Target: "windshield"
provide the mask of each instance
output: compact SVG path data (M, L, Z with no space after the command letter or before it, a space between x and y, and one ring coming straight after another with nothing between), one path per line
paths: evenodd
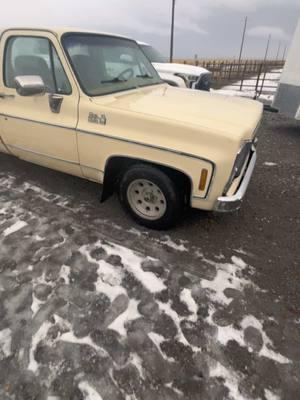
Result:
M78 80L84 92L90 96L98 96L162 83L161 79L147 58L135 42L127 39L120 38L101 35L83 34L69 34L64 36L62 41L65 50L69 58Z
M168 62L167 58L165 57L158 51L154 48L152 46L146 45L140 45L141 48L145 54L152 63L164 63Z

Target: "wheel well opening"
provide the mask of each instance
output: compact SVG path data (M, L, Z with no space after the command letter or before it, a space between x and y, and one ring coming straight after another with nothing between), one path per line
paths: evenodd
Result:
M146 161L128 157L123 157L118 156L112 157L106 162L105 171L102 194L101 199L102 203L105 200L114 193L115 189L123 174L132 166L138 164L149 165L158 168L172 179L183 193L187 201L189 200L192 188L191 179L184 173L175 169L154 162Z

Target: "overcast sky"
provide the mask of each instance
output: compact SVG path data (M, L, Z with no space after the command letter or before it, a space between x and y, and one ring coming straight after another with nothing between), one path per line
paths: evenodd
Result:
M300 0L176 0L175 57L192 57L197 54L201 57L234 57L238 55L244 18L247 14L249 20L244 57L263 57L266 45L268 34L272 34L272 41L270 51L270 55L276 56L279 42L282 42L282 49L289 44L300 15ZM14 26L45 25L81 27L123 34L153 44L167 56L169 49L169 43L171 0L1 0L0 27Z

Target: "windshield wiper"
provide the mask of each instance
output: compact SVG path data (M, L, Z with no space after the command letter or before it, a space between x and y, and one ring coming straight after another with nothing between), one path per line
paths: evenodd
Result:
M148 74L144 74L142 75L136 75L137 78L151 79L155 78L154 77Z
M119 77L115 77L115 78L108 80L101 81L101 83L124 83L128 81L128 79L120 79Z

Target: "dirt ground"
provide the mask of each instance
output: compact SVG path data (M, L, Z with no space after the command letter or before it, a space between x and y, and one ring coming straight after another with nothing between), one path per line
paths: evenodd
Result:
M0 156L0 399L77 400L206 400L229 399L298 400L300 391L300 255L299 249L300 143L300 123L275 114L266 114L259 134L258 163L242 209L235 214L221 215L190 210L176 228L167 232L148 231L136 225L123 213L115 196L103 204L99 204L99 187L95 184L29 164L8 156Z

